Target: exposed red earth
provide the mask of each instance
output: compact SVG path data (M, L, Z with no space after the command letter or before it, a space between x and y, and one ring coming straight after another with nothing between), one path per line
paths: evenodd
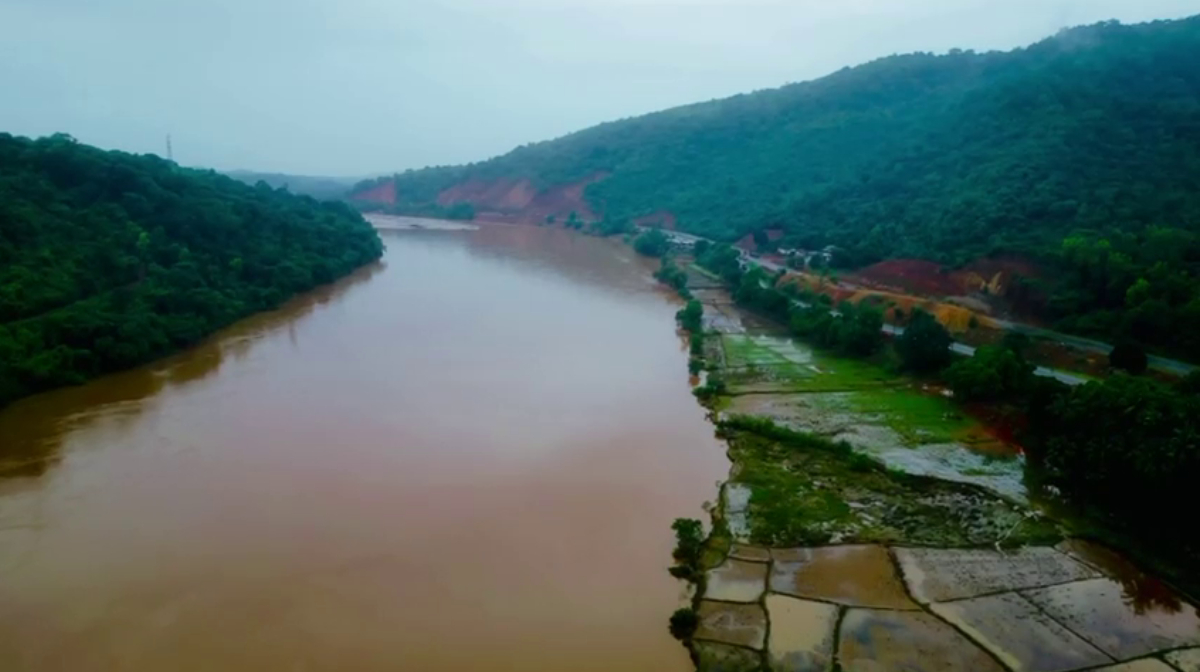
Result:
M584 196L587 186L608 177L606 173L598 173L578 182L539 190L530 180L509 178L490 180L473 179L453 186L441 192L436 201L445 208L461 202L470 203L476 208L480 221L541 222L552 216L564 221L573 211L582 221L598 221L602 217L590 207ZM353 200L390 204L396 203L396 185L390 180L368 190L352 195Z
M929 261L914 259L892 259L867 267L847 276L847 280L859 285L935 298L984 296L993 299L1011 299L1010 292L1018 278L1038 279L1044 276L1044 271L1031 261L1014 257L980 258L963 267L952 270Z
M396 189L394 181L389 180L376 186L361 192L355 193L350 196L351 200L355 200L376 203L392 205L396 203Z

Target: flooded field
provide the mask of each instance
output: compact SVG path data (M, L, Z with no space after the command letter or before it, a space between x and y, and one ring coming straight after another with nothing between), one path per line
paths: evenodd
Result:
M714 530L698 563L705 577L694 605L696 626L690 642L701 672L820 671L870 672L1017 671L1197 672L1200 668L1200 611L1165 583L1141 571L1113 550L1071 537L1071 527L1029 504L1021 452L963 413L943 391L865 361L841 358L815 349L744 313L719 289L707 287L694 293L705 305L704 357L709 379L723 382L710 401L735 463L714 517Z
M673 518L701 516L729 465L687 383L687 352L671 324L676 305L649 277L653 269L617 243L532 227L486 227L475 231L387 233L384 263L272 313L239 324L200 347L157 365L23 401L0 413L0 668L3 672L348 670L683 671L692 668L685 652L667 633L667 618L682 600L682 584L668 576Z
M732 396L722 409L728 413L768 416L789 427L846 441L890 467L910 473L978 485L1016 501L1028 501L1023 479L1024 465L1018 448L997 439L988 429L963 413L941 390L925 388L870 363L817 352L804 343L777 333L760 333L750 332L722 333L716 337L720 361ZM723 306L719 324L726 324L731 307Z

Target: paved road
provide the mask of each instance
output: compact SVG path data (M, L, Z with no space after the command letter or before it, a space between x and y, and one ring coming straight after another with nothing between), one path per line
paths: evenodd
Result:
M1100 341L1040 328L1025 324L1002 320L995 320L1003 329L1025 334L1031 337L1049 340L1063 344L1082 351L1091 352L1107 356L1113 348L1111 345ZM1151 368L1182 376L1195 371L1200 367L1182 361L1151 355L1147 357Z
M1081 385L1089 381L1083 377L1059 370L1040 366L1035 369L1034 374L1043 377L1052 377L1068 385ZM968 357L974 356L977 348L960 342L952 342L950 348L952 352ZM904 333L905 327L888 324L883 325L883 332L897 336Z

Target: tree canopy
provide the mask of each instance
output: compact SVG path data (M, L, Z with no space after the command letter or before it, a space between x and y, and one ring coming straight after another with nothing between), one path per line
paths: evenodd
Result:
M1036 428L1036 442L1050 474L1072 495L1136 526L1139 535L1158 535L1195 549L1195 540L1180 534L1172 514L1195 505L1191 490L1200 474L1200 397L1181 393L1152 379L1119 374L1107 379L1060 391L1050 404L1049 411Z
M21 396L143 363L195 342L215 330L251 313L275 307L292 296L344 275L382 255L382 244L374 230L352 209L340 202L320 202L260 183L252 187L211 171L185 169L155 156L102 151L61 135L33 140L0 133L0 406Z
M895 348L907 370L919 373L931 373L939 371L949 365L953 356L950 350L952 339L945 327L938 322L936 318L924 311L917 309L912 312L903 334L896 339Z

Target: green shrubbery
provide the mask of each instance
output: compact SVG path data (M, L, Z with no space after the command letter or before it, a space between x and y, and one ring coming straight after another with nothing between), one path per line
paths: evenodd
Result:
M900 358L905 369L919 374L936 373L949 365L953 357L949 348L952 343L952 339L948 331L930 314L919 309L914 309L905 327L905 332L895 339L895 349Z
M1127 341L1122 341L1115 346L1108 356L1111 368L1122 370L1135 375L1143 374L1148 369L1148 357L1144 350L1134 344Z
M687 290L687 273L681 269L675 264L673 259L669 255L663 257L661 261L659 270L655 272L655 278L667 285L673 288L682 296L688 296L691 294Z
M1048 476L1068 497L1087 507L1090 513L1112 522L1139 539L1153 541L1161 554L1177 558L1189 572L1200 571L1200 542L1185 531L1187 517L1196 502L1192 490L1200 479L1200 396L1186 394L1151 379L1118 374L1107 379L1068 389L1060 389L1040 402L1047 404L1047 410L1034 416L1027 443Z
M728 393L728 389L723 379L715 374L710 374L704 385L697 387L693 390L693 395L702 403L707 405L719 397Z
M792 333L805 338L817 345L836 350L848 356L864 358L869 357L882 348L885 342L883 332L883 312L867 305L856 306L845 302L838 307L836 316L826 304L818 302L806 308L796 308L792 310L789 323Z
M678 640L685 642L691 639L698 627L699 623L699 618L697 613L693 609L685 607L676 610L670 618L669 626L669 630L672 636Z
M1017 351L1001 346L984 346L979 348L972 357L959 360L945 370L942 376L954 392L956 398L965 401L996 402L1021 399L1028 393L1034 377L1035 366L1026 361Z
M699 520L679 518L673 522L672 527L676 536L676 546L672 554L677 564L670 569L673 576L690 580L695 580L701 574L701 562L704 540L703 524Z
M693 299L688 301L687 305L682 309L677 312L676 317L677 321L682 328L693 334L700 334L702 329L703 305L697 300Z
M734 415L718 423L721 431L742 431L756 434L792 448L820 450L842 456L848 456L854 452L851 446L847 441L836 441L817 435L798 431L777 424L768 418L742 415Z
M634 240L634 249L640 254L651 257L663 257L670 251L670 241L666 234L658 229L650 229L637 236Z

